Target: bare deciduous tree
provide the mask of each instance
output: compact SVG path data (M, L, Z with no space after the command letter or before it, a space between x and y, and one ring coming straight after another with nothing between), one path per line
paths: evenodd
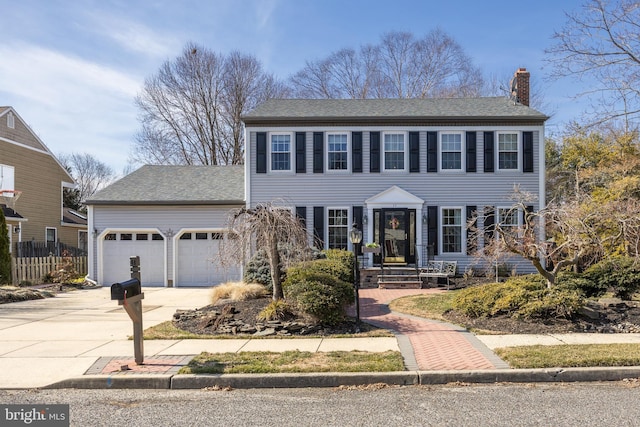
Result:
M97 191L105 187L114 180L115 174L111 168L90 154L86 153L83 154L75 153L74 154L59 156L60 161L73 177L77 185L76 189L65 189L65 200L75 200L75 205L69 207L77 209L81 209L83 202Z
M483 81L479 69L475 67L460 45L442 30L438 29L430 32L421 39L416 39L413 34L404 32L391 32L384 35L378 45L364 45L359 50L349 49L342 49L321 60L307 62L304 68L290 78L296 96L314 98L348 98L353 99L376 98L413 98L477 96L482 91Z
M553 77L558 78L568 77L591 78L599 84L596 88L592 86L578 96L598 95L594 102L593 123L597 124L620 118L624 119L627 131L634 128L632 121L636 122L640 113L640 2L625 0L590 0L585 2L580 12L567 13L567 21L564 28L554 34L555 44L547 50L549 57L548 61L553 65Z
M280 273L280 267L288 267L292 262L304 260L310 256L309 235L301 222L284 203L271 202L258 204L255 208L241 208L230 213L227 227L232 233L231 238L224 239L221 244L220 253L223 263L237 264L239 260L244 260L252 245L265 251L269 262L273 287L273 300L278 300L284 298Z
M242 164L244 156L244 146L241 115L267 98L283 96L287 88L270 75L264 72L259 62L253 57L235 52L225 57L193 43L188 43L179 57L162 65L158 73L146 80L143 90L136 98L136 103L140 110L141 130L136 137L132 154L134 161L155 164L190 164L205 165Z

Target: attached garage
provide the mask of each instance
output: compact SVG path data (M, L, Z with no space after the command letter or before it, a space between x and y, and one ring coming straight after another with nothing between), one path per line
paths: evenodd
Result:
M144 166L92 196L86 203L88 207L89 235L89 277L105 287L129 278L129 257L140 256L142 286L214 286L229 280L240 280L242 276L242 263L225 269L220 264L218 255L221 241L225 235L225 225L230 210L244 207L244 171L242 166Z
M166 249L164 237L160 233L141 230L125 230L116 232L109 231L104 234L100 243L102 256L102 282L107 285L126 280L130 277L130 256L140 256L141 278L144 286L163 286L166 282L164 262Z
M176 271L175 286L210 286L230 280L236 280L241 276L238 266L227 267L220 264L220 243L226 234L220 230L194 230L181 232L176 244Z

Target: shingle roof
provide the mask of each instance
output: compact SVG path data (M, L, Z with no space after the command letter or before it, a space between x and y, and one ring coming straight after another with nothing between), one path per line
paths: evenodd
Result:
M147 205L212 204L244 204L244 166L188 166L146 165L119 180L93 195L86 201L86 205L123 204Z
M244 123L303 119L337 119L341 120L358 119L421 119L497 119L504 118L546 121L547 116L529 107L516 103L505 97L483 97L481 98L448 98L426 99L271 99L258 106L243 117Z

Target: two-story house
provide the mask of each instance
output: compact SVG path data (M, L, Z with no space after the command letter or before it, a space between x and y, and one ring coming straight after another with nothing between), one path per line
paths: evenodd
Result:
M382 247L379 255L368 254L368 265L420 265L428 256L457 262L459 273L475 263L470 246L482 247L493 222L518 225L523 216L511 213L512 202L509 198L515 186L539 196L530 208L541 209L545 202L544 124L548 117L528 106L529 73L521 69L514 78L515 98L318 100L298 99L271 99L244 116L246 149L244 166L146 166L97 193L87 203L89 210L89 276L105 286L127 277L129 256L141 255L143 284L166 286L210 286L226 279L240 279L242 263L230 270L216 265L217 240L225 238L226 219L230 209L280 200L305 221L311 243L326 248L352 249L347 233L355 222L364 229L363 243L376 242ZM467 219L481 211L481 237L471 242L468 238ZM531 270L530 264L517 265L519 273Z
M303 219L321 247L351 249L347 234L353 223L362 225L365 242L376 242L382 247L382 253L368 260L376 264L413 264L430 256L443 260L456 260L460 271L473 264L468 241L467 221L480 211L487 220L479 227L489 227L492 220L517 225L523 216L508 212L513 205L509 198L515 186L539 196L532 209L543 208L545 189L544 124L548 117L529 107L529 73L521 68L514 77L515 96L511 99L503 97L439 99L274 99L266 102L244 116L246 149L245 178L247 206L282 198ZM529 266L524 262L518 271L525 271ZM484 243L473 241L474 248Z
M31 129L12 107L0 107L0 194L3 198L0 202L7 221L12 250L15 242L26 241L49 242L61 242L74 247L86 246L87 239L86 220L79 218L74 221L66 220L63 205L63 188L75 188L74 180L45 144Z

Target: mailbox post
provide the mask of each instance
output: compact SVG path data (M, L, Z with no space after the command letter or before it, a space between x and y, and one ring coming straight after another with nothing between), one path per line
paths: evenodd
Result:
M122 305L133 322L134 340L134 352L136 364L141 365L144 359L143 341L142 305L141 300L145 298L141 290L140 271L140 261L138 256L130 257L131 279L120 283L116 283L111 286L111 300L118 300L118 305Z

